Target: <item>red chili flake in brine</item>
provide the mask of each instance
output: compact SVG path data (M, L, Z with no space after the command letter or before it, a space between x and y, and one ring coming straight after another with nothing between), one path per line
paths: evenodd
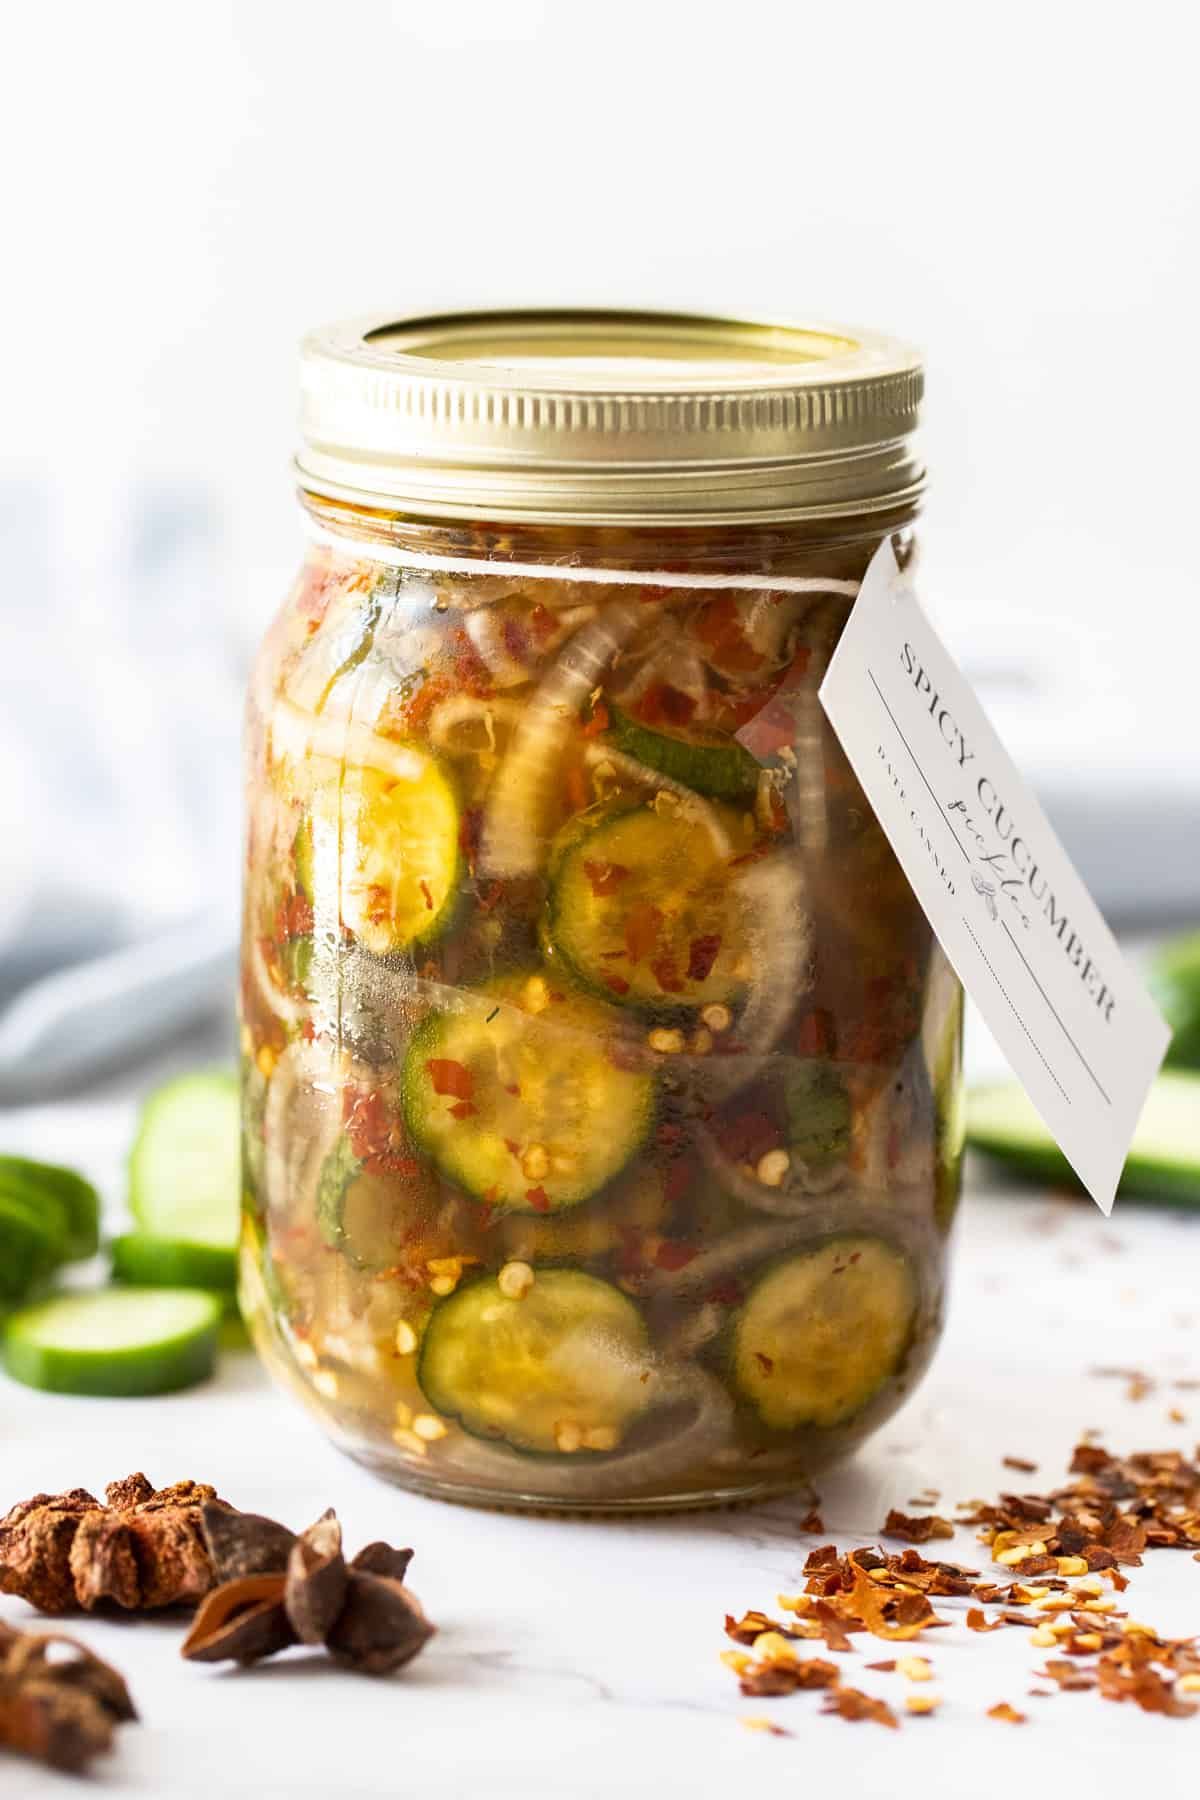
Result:
M690 945L687 972L687 979L698 982L704 982L710 974L720 951L722 939L719 935L705 935L693 939Z
M426 909L430 911L434 911L434 902L431 889L427 880L421 878L418 884L424 899Z
M475 1114L476 1108L470 1101L461 1101L450 1108L451 1116L457 1120L462 1120Z
M672 958L665 954L654 959L650 964L650 968L658 985L664 992L679 993L683 991L684 983Z
M641 722L651 725L663 725L687 726L695 714L697 702L690 696L666 683L658 682L648 687L634 704L632 710Z
M695 1247L677 1240L665 1240L655 1249L654 1262L658 1268L668 1272L675 1272L684 1268L695 1259L698 1252Z
M591 715L581 729L581 735L588 739L597 736L609 728L610 716L607 708L603 701L598 701L592 710Z
M530 644L522 622L514 613L506 613L502 618L501 634L505 649L514 660L520 663L526 662L529 658Z
M473 1097L473 1074L466 1066L456 1060L435 1058L426 1061L425 1068L436 1094L462 1101L470 1101Z
M600 897L614 892L629 876L629 868L619 864L585 860L583 867L594 896Z
M533 1209L540 1212L547 1212L550 1208L549 1198L544 1188L539 1185L526 1190L525 1198Z
M663 921L663 914L650 903L641 903L631 908L626 917L623 934L625 949L630 961L635 965L655 947Z
M606 973L602 978L605 986L616 995L620 997L626 995L630 990L630 983L622 977L614 973Z
M797 1053L803 1057L824 1057L837 1055L837 1035L832 1013L823 1008L815 1008L801 1019L798 1029L796 1043Z

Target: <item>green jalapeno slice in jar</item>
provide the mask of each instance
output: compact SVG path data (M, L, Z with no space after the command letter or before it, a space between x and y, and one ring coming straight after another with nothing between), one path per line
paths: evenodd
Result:
M767 1271L755 1285L735 1320L731 1357L734 1385L770 1429L786 1431L803 1426L830 1428L852 1420L902 1364L912 1337L917 1307L916 1281L909 1260L893 1246L873 1236L842 1236L785 1260Z
M648 1408L648 1335L634 1302L610 1284L584 1272L564 1268L517 1265L525 1279L521 1284L506 1280L506 1271L469 1282L436 1306L422 1338L417 1375L422 1392L438 1413L457 1419L471 1435L502 1440L519 1451L544 1454L613 1451L634 1420Z
M628 806L568 828L553 864L546 928L553 947L578 981L621 1004L653 1012L728 1003L740 995L753 973L734 862L746 846L739 816L703 804L695 811L668 794L651 805Z
M618 1030L620 1015L584 994L564 995L544 975L510 975L466 994L467 1006L432 1014L412 1034L401 1077L404 1117L411 1140L448 1180L487 1204L520 1212L551 1213L579 1204L606 1187L641 1148L654 1114L654 1078L632 1062Z
M617 749L641 764L703 795L734 801L754 796L761 764L732 736L696 725L649 727L610 702L606 703L611 725L606 739Z

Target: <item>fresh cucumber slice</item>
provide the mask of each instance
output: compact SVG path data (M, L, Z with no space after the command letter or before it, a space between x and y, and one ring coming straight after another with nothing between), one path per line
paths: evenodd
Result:
M66 1240L62 1260L83 1260L95 1254L99 1245L99 1197L93 1185L75 1171L66 1167L13 1155L0 1155L0 1190L12 1179L53 1197L62 1207L66 1222Z
M646 805L606 814L589 830L571 826L556 858L547 915L548 937L571 971L588 988L622 1004L655 1011L729 1002L742 991L752 972L730 844L711 816Z
M39 1208L31 1207L22 1196L0 1192L0 1305L21 1300L33 1285L52 1270L61 1259L63 1239L60 1226Z
M424 1395L438 1412L457 1419L473 1435L506 1441L515 1450L546 1454L614 1449L632 1422L647 1406L648 1339L645 1324L632 1300L610 1284L578 1270L538 1267L532 1285L521 1299L506 1298L496 1277L486 1276L462 1287L435 1307L422 1339L417 1378Z
M1153 958L1147 970L1150 988L1173 1031L1167 1054L1168 1064L1200 1069L1200 930L1167 942Z
M237 1078L223 1071L204 1071L176 1078L152 1094L145 1103L130 1160L129 1206L138 1225L151 1236L170 1237L232 1250L237 1245L241 1194L240 1110Z
M916 1284L910 1263L899 1251L875 1236L842 1236L776 1265L757 1282L735 1320L732 1355L734 1384L769 1428L784 1431L807 1425L829 1428L851 1421L901 1365L912 1336L917 1304Z
M1121 1191L1183 1205L1200 1205L1200 1074L1171 1069L1160 1074L1152 1085L1131 1144L1121 1180ZM1033 1105L1015 1082L971 1092L967 1107L967 1143L998 1160L1022 1176L1074 1188L1081 1185Z
M632 1158L646 1137L654 1112L654 1078L643 1071L620 1066L614 1053L614 1022L620 1015L585 995L561 996L541 974L504 977L477 990L465 1010L433 1014L413 1034L402 1070L402 1103L410 1137L447 1179L488 1204L524 1212L554 1212L580 1203L605 1187Z
M119 1283L147 1287L198 1288L230 1296L236 1292L237 1251L209 1244L135 1232L117 1236L109 1244L113 1279Z
M323 784L314 803L318 816L311 829L307 867L301 850L297 875L319 886L319 870L312 863L329 840L335 866L340 867L340 902L343 922L366 949L382 957L437 938L451 922L459 895L461 869L460 814L456 791L440 762L412 745L388 743L388 770L356 764L345 765L338 779ZM323 817L337 807L336 819Z
M646 766L704 795L734 801L754 795L761 770L755 758L732 737L693 726L669 729L644 725L611 702L607 703L610 720L609 738L617 749Z
M9 1374L26 1385L54 1392L119 1397L167 1393L205 1379L213 1371L222 1307L217 1297L190 1289L142 1288L129 1287L60 1296L17 1312L8 1319L3 1341L3 1363Z

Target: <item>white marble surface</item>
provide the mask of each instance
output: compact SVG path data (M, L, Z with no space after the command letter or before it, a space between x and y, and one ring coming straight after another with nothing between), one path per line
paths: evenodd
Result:
M1020 1630L973 1637L959 1623L928 1641L944 1706L935 1718L906 1718L899 1733L820 1716L817 1694L747 1702L719 1661L724 1611L773 1607L778 1590L795 1589L810 1540L796 1530L805 1502L632 1524L494 1516L407 1496L342 1459L245 1354L228 1356L214 1384L168 1400L105 1402L38 1396L0 1378L0 1503L143 1469L159 1483L189 1475L213 1481L232 1502L301 1525L334 1503L353 1547L377 1535L417 1547L411 1580L441 1631L411 1669L384 1683L336 1671L302 1651L248 1673L183 1664L177 1622L83 1620L79 1634L126 1672L143 1716L93 1777L96 1790L116 1796L458 1796L558 1800L677 1790L699 1796L765 1792L943 1797L1078 1790L1083 1757L1089 1795L1144 1793L1191 1795L1200 1747L1200 1720L1168 1722L1082 1694L1026 1699L1038 1653ZM821 1509L841 1548L873 1540L886 1510L933 1486L951 1503L1022 1481L1000 1464L1006 1452L1038 1459L1037 1486L1054 1482L1081 1427L1102 1427L1113 1449L1194 1445L1200 1430L1200 1395L1170 1389L1171 1380L1200 1374L1200 1303L1195 1278L1200 1220L1122 1205L1107 1224L1089 1204L992 1194L973 1176L964 1210L951 1327L933 1370L917 1397L852 1467L825 1482ZM80 1160L116 1195L133 1103L122 1097L7 1115L5 1143ZM1177 1634L1200 1628L1200 1566L1185 1554L1160 1553L1135 1575L1127 1599L1132 1615ZM906 1686L896 1674L859 1674L890 1650L875 1639L858 1639L845 1678L899 1702ZM34 1796L80 1790L66 1778L0 1759L0 1792ZM1093 1374L1096 1364L1139 1365L1163 1384L1134 1404L1123 1383ZM988 1720L985 1708L1005 1698L1030 1715L1021 1729ZM768 1713L795 1736L755 1735L738 1721ZM944 1552L980 1567L972 1532ZM0 1617L25 1624L29 1609L3 1599ZM1182 1426L1166 1417L1172 1404L1195 1416Z

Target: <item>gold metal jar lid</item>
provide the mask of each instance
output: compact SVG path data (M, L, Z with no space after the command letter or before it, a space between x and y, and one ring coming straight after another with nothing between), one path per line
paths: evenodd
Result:
M528 310L360 320L317 330L302 344L302 448L296 462L304 489L329 497L432 517L610 525L722 523L859 516L914 507L925 476L913 443L924 376L919 353L889 338L858 330L675 314L612 311Z

